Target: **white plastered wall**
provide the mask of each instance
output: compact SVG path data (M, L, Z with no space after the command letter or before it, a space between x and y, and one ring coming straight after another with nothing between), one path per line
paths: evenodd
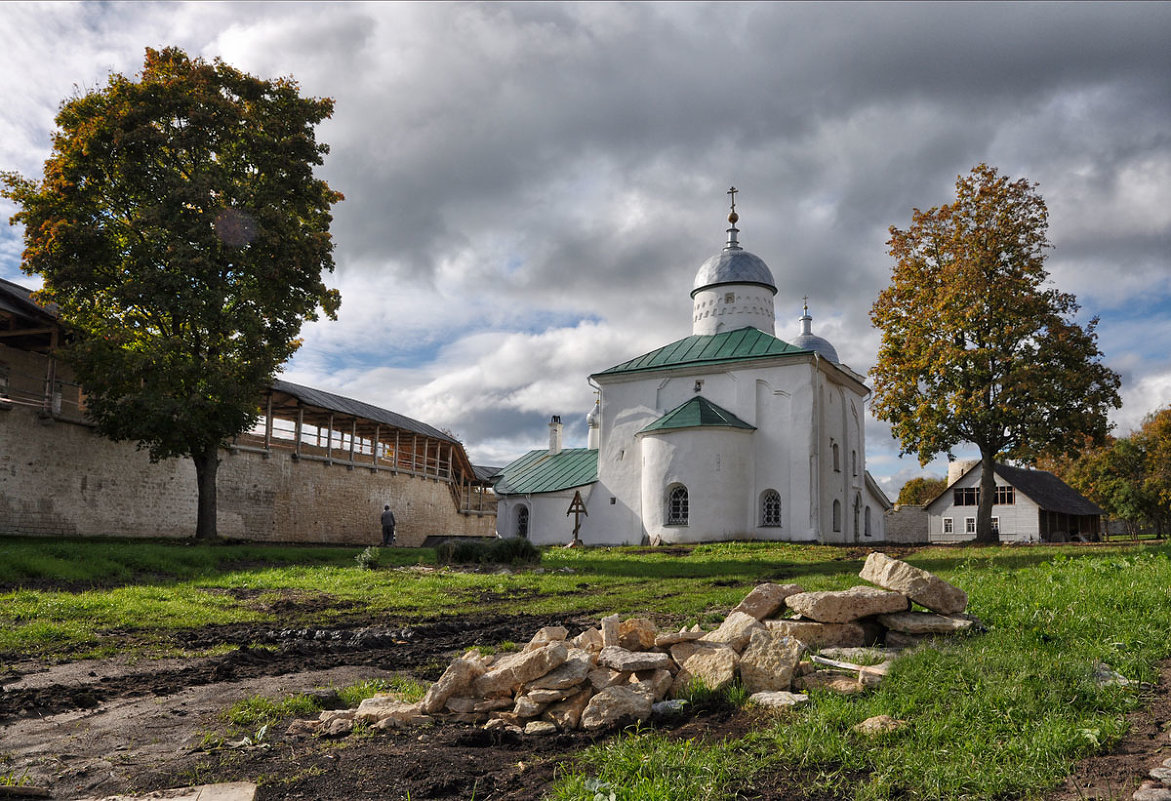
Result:
M975 539L975 534L966 532L965 522L967 518L976 519L978 511L978 506L958 506L954 504L953 488L979 488L982 470L977 467L953 483L944 494L928 506L928 538L930 542L958 542ZM1036 542L1040 540L1039 506L1021 492L1015 491L1012 505L999 504L993 505L992 516L999 519L1000 538L1002 542ZM943 518L952 518L953 530L950 535L943 532ZM1007 486L1005 480L997 475L995 483L999 486Z
M746 496L752 486L752 430L740 428L704 427L653 432L642 436L643 469L642 474L642 492L645 527L651 537L657 536L667 543L692 543L745 538L751 527L744 514ZM689 513L687 525L670 525L667 518L669 489L679 484L687 488Z

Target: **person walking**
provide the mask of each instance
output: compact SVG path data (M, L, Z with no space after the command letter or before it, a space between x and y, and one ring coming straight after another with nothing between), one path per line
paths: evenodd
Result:
M386 505L381 515L382 537L382 547L393 546L395 543L395 530L396 524L395 517L388 504Z

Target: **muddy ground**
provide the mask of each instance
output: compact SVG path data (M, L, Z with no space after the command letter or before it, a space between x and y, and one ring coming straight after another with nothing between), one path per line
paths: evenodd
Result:
M262 747L216 747L206 735L226 732L220 713L234 701L259 694L276 697L401 674L434 681L453 654L474 645L526 641L542 626L561 623L574 633L597 621L513 616L439 619L396 626L355 616L343 628L276 630L240 626L210 627L175 636L174 646L195 650L227 645L235 648L222 656L154 661L120 658L46 665L0 659L0 774L26 775L33 785L50 788L55 798L79 798L231 780L260 781L259 799L420 799L485 801L539 799L548 791L561 763L613 732L563 734L550 737L520 737L454 724L397 733L380 733L334 741L285 737L283 724L269 732ZM1158 687L1144 696L1144 708L1131 715L1131 734L1110 753L1089 759L1047 801L1128 798L1144 773L1171 754L1171 743L1159 727L1171 718L1171 664L1167 664ZM760 712L715 707L659 729L672 737L710 739L737 738L763 722ZM771 801L829 798L806 792L805 776L779 772L740 789L738 798Z

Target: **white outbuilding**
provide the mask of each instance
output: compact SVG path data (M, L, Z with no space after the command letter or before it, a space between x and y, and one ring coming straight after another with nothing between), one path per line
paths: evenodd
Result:
M831 343L813 334L807 304L800 319L801 333L788 344L774 333L776 283L765 261L740 247L734 202L725 247L698 269L692 289L692 335L590 376L600 398L588 416L588 447L564 450L560 418L550 422L550 449L529 452L503 469L496 482L499 536L525 536L540 544L567 543L574 527L566 511L579 491L587 509L579 535L584 544L692 543L731 540L774 540L831 543L874 543L884 541L884 513L891 504L865 470L864 403L869 393L862 376L841 363Z

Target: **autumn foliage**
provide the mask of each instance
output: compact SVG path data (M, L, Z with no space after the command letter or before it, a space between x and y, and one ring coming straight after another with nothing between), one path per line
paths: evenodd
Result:
M1117 375L1100 362L1094 317L1084 327L1075 320L1079 307L1074 296L1049 286L1044 263L1048 248L1046 205L1033 184L999 175L996 169L982 163L957 180L955 202L925 211L915 209L908 229L890 228L889 252L895 261L890 286L879 295L870 316L883 335L877 363L873 370L875 415L890 422L904 453L915 453L922 464L966 441L980 448L984 485L977 520L977 540L994 541L990 509L994 495L994 461L1005 458L1029 462L1044 454L1075 449L1086 440L1101 442L1108 431L1107 410L1120 406Z
M1148 415L1139 429L1121 437L1110 437L1103 445L1095 446L1089 445L1075 456L1046 459L1043 465L1106 510L1109 515L1124 522L1134 535L1143 529L1153 529L1159 536L1165 536L1171 528L1171 406Z
M103 435L147 448L154 459L189 455L195 463L199 492L198 537L215 536L215 480L219 445L255 423L261 392L278 367L294 353L303 320L335 315L340 297L322 283L322 273L333 269L330 207L342 197L312 173L328 149L315 140L314 127L332 113L332 100L299 97L297 84L289 79L261 80L221 63L192 59L177 49L148 50L139 79L112 74L106 86L69 99L59 110L52 151L40 182L4 173L2 193L20 206L13 221L25 225L24 271L44 276L43 301L56 303L74 339L65 351L86 391L87 410Z

